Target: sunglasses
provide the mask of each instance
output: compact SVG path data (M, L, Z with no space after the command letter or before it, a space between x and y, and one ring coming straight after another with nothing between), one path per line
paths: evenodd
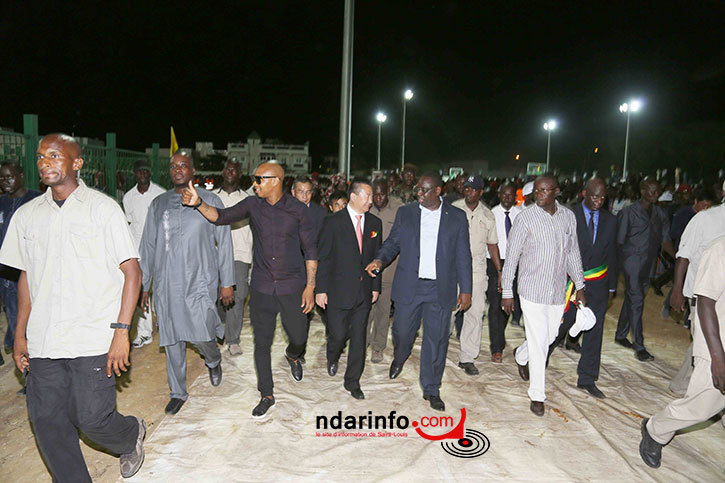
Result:
M263 179L278 178L277 176L266 175L260 176L255 176L257 175L253 176L254 182L257 184L261 184Z

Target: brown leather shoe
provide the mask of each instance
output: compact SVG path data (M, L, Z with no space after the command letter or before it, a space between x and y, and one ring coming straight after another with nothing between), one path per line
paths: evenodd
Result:
M543 402L537 401L531 401L530 408L531 412L538 416L543 416L545 411L544 404Z
M516 361L515 356L516 353L520 347L519 345L514 351L514 361L516 362L518 369L519 374L521 378L525 381L529 381L529 373L528 362L527 364L522 366Z
M497 353L493 353L491 357L491 361L495 363L502 363L502 353L500 352L495 352Z

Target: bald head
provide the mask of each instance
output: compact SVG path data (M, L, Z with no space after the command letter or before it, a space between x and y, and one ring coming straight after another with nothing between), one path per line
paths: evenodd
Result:
M280 180L284 179L284 170L279 164L275 163L271 163L267 162L269 163L264 163L259 166L256 171L256 176L277 176Z
M44 143L49 144L53 143L64 146L64 151L70 156L77 158L81 156L81 149L74 137L61 133L52 133L54 134L49 134L40 139L38 146Z
M592 191L599 187L602 187L606 189L606 185L603 179L598 177L592 177L592 178L588 180L586 184L584 189L587 191Z

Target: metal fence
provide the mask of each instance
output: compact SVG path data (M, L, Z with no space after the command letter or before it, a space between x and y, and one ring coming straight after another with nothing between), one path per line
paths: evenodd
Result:
M80 143L84 163L79 175L89 187L102 191L120 201L124 193L134 186L133 163L138 160L145 160L151 167L152 180L163 187L170 188L171 182L168 170L168 159L159 158L159 143L152 144L152 154L116 148L116 133L107 133L105 144ZM23 167L27 187L38 189L39 185L39 178L35 158L35 153L40 136L38 130L38 119L36 115L26 114L23 118L24 133L19 133L0 130L0 154L2 158L16 160Z

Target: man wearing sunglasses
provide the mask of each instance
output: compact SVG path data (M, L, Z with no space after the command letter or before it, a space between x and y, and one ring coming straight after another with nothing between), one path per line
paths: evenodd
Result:
M302 381L303 371L300 360L305 348L308 334L307 315L314 306L314 293L317 268L317 232L308 208L292 196L283 192L284 171L279 164L270 162L260 165L253 176L255 197L248 197L230 208L218 209L205 203L190 182L182 194L182 204L194 207L208 220L217 225L226 225L249 218L254 239L260 241L253 246L253 267L250 288L250 312L254 335L255 351L254 355L261 401L252 412L253 417L262 418L275 403L271 367L271 346L273 341L277 314L281 313L282 323L289 340L285 355L290 367L292 379L296 382Z

